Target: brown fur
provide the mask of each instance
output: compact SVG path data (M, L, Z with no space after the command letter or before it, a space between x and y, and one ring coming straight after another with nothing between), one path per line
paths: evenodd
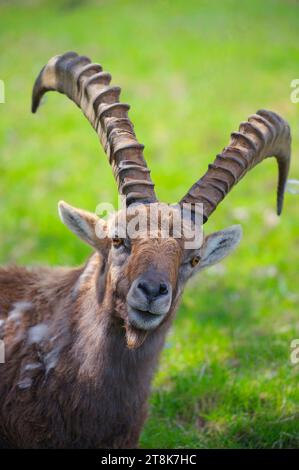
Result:
M4 339L6 348L6 363L0 365L0 447L39 448L127 448L136 447L146 415L150 384L178 298L174 296L172 307L166 319L158 329L148 334L145 341L138 349L130 350L126 342L126 329L128 334L125 297L132 280L149 265L168 271L174 290L176 282L181 249L177 241L173 240L147 242L139 240L132 245L132 260L118 277L110 270L109 261L96 252L82 269L40 269L31 271L21 268L0 269L0 319L5 320L5 327L0 337ZM35 344L30 344L30 327L47 324L47 337ZM19 306L20 318L10 319L11 314Z

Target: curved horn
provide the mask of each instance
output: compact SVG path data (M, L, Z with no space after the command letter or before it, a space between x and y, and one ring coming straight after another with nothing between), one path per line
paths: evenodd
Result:
M32 99L32 112L35 113L42 97L48 91L58 91L68 96L83 112L96 131L107 155L117 182L120 194L125 196L127 205L136 202L155 202L156 198L152 181L143 154L144 146L137 141L132 124L128 117L129 104L119 103L120 87L110 86L111 74L102 71L102 67L98 64L91 63L90 59L84 56L80 56L72 51L63 55L53 57L41 71L34 85Z
M240 124L239 131L231 133L231 140L229 144L216 158L213 164L210 164L207 171L202 178L195 183L181 201L180 203L203 203L203 223L205 223L210 215L227 194L240 180L248 171L268 157L275 156L277 160L279 173L277 193L277 212L279 216L282 211L284 192L290 164L291 144L291 139L290 128L287 122L276 113L264 110L261 110L250 116L247 121Z

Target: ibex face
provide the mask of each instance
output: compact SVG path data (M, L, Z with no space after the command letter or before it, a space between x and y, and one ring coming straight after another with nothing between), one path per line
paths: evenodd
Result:
M60 214L63 221L74 233L102 254L105 283L102 282L102 295L107 296L109 292L119 315L125 322L129 347L137 347L147 332L159 327L171 314L186 282L193 274L223 258L236 246L241 237L240 227L232 227L204 238L202 243L195 247L186 249L184 236L178 237L175 229L163 236L163 224L157 225L157 232L155 237L146 230L140 230L137 239L128 234L109 233L109 223L99 221L95 215L73 208L64 203L60 203ZM119 102L120 87L110 86L111 75L103 70L99 64L94 64L86 57L71 52L51 59L41 72L36 81L33 92L32 111L36 111L44 92L55 90L65 94L79 106L96 131L107 154L126 208L145 206L147 212L154 207L162 208L163 204L158 202L146 163L143 156L143 146L137 141L132 124L127 115L129 106ZM188 203L196 221L196 204L202 204L203 224L231 189L243 178L248 171L269 156L277 157L279 172L277 210L279 215L282 209L284 191L290 163L290 130L288 124L279 116L272 112L261 110L240 125L239 132L232 133L230 143L216 158L202 178L198 180L175 207L175 212L184 212L183 206ZM109 234L103 238L97 236L96 229L98 223ZM142 332L138 340L130 341L130 332L135 331ZM120 216L129 226L130 216L121 212ZM194 231L201 231L202 227L195 222Z
M192 231L182 230L182 234L176 232L173 221L174 215L181 216L180 206L175 206L166 212L164 204L156 203L143 206L136 206L134 212L130 214L125 210L118 213L107 222L98 218L93 214L74 208L61 201L59 205L60 217L65 225L84 241L98 251L101 256L103 266L96 281L111 299L117 300L114 306L117 315L125 322L128 344L131 348L139 346L146 337L146 333L159 327L173 312L187 280L202 269L217 262L230 253L241 239L241 228L237 226L209 235L202 241L202 226L191 225ZM138 213L149 220L153 206L161 216L151 232L147 223L143 229L139 228L130 237L130 225ZM187 245L190 241L190 233L195 235L197 239L192 249ZM106 298L99 295L99 304L105 304Z

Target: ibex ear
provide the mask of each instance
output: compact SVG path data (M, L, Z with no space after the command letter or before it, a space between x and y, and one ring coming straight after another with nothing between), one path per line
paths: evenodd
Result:
M89 212L79 209L73 207L61 200L58 205L59 215L62 222L77 236L86 243L90 245L94 248L99 249L101 241L96 235L96 225L100 220L97 216Z
M235 225L225 229L211 234L206 237L204 243L202 250L202 257L200 265L200 268L204 268L209 266L215 264L231 253L236 247L239 243L242 237L242 229L240 225Z

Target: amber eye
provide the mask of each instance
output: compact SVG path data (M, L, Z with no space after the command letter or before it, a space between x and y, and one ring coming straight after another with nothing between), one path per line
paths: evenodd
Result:
M112 241L113 246L116 248L118 248L123 245L123 239L119 238L113 238Z
M198 256L196 256L192 258L191 262L190 262L192 267L194 267L199 263L200 259L200 257Z

